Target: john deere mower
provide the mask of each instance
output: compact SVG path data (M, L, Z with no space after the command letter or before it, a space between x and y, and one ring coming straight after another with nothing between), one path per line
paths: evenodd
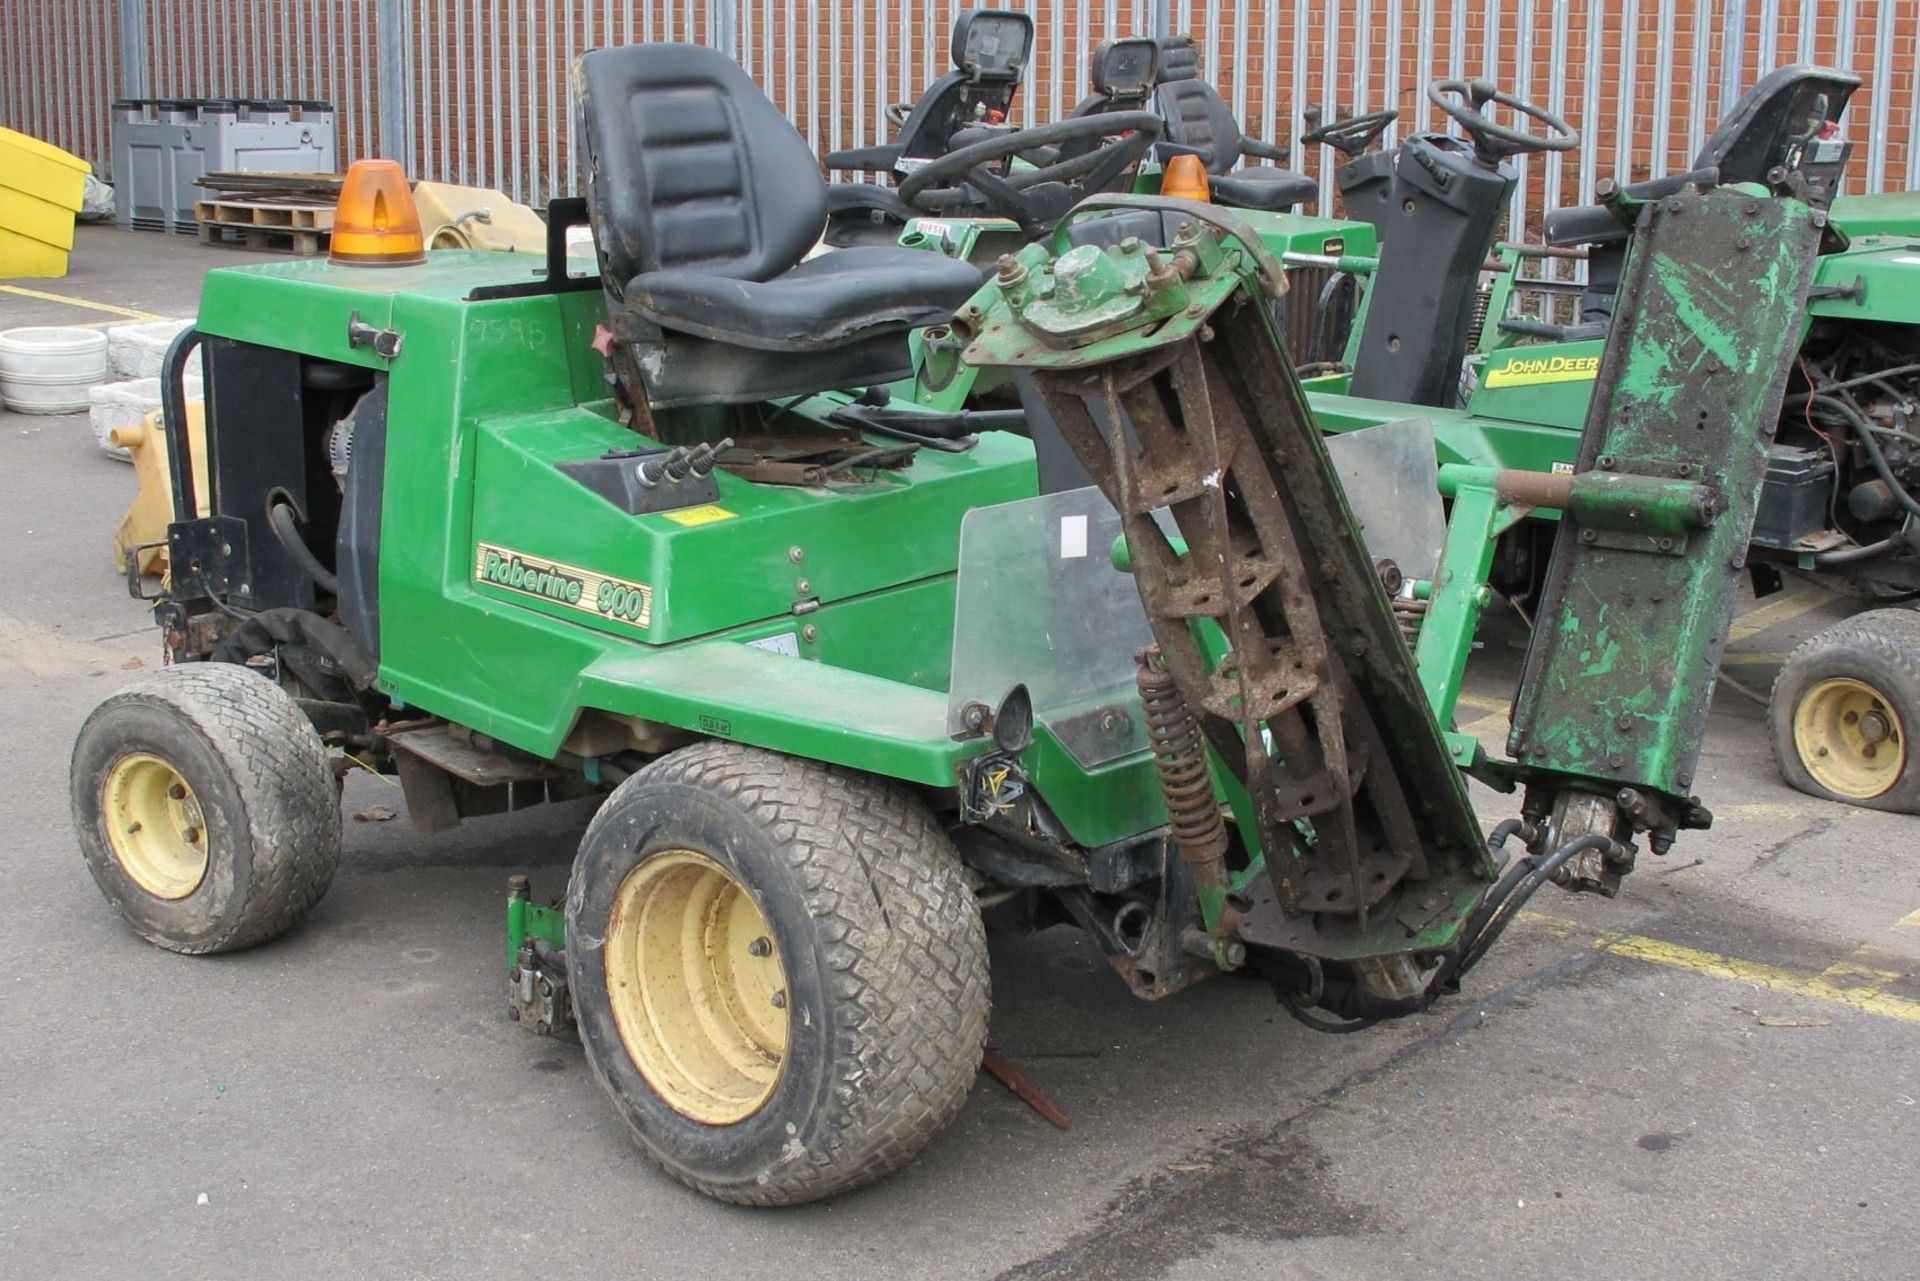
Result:
M190 441L174 429L171 577L151 594L170 665L101 705L74 746L71 798L81 850L106 897L140 936L179 953L220 953L281 935L323 895L342 853L336 782L350 767L394 775L424 829L582 794L604 795L556 908L516 877L508 896L508 1009L531 1032L575 1027L593 1069L645 1153L671 1176L722 1200L769 1206L839 1193L898 1169L957 1114L981 1059L990 1002L984 926L1081 928L1142 999L1234 973L1264 981L1302 1022L1340 1032L1419 1012L1456 989L1542 884L1611 891L1640 855L1712 820L1692 786L1699 741L1826 220L1817 185L1786 167L1766 187L1701 184L1639 205L1574 469L1436 469L1431 429L1400 421L1326 440L1275 327L1286 272L1247 214L1195 200L1086 191L998 193L1028 229L990 274L926 249L858 247L809 256L827 221L827 192L808 146L733 62L700 47L649 45L587 52L574 68L585 200L553 202L547 260L421 248L401 174L373 162L342 193L332 259L212 271L197 321L168 355L167 397L197 354L206 366L208 517L198 517ZM1499 533L1539 507L1562 512L1509 759L1448 728ZM989 408L926 406L931 352ZM1469 776L1515 796L1513 816L1484 834L1468 799ZM1410 574L1432 585L1415 649L1394 602ZM564 232L586 221L599 259L576 275ZM1146 126L1132 137L1093 136L1096 175Z

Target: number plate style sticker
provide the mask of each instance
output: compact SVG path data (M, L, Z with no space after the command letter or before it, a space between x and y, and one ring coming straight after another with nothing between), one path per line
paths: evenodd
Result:
M473 575L475 582L539 599L590 615L646 628L651 622L652 587L617 579L601 573L481 542L476 547Z

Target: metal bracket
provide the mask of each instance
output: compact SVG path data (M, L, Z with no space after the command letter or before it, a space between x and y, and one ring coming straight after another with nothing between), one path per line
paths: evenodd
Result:
M380 359L391 362L401 355L404 340L401 332L391 329L377 329L363 320L357 309L350 315L347 333L349 346L353 348L368 346Z

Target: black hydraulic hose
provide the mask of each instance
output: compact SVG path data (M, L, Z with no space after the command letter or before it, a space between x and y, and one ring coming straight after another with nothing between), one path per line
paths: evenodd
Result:
M269 509L269 523L277 539L312 581L324 591L337 596L339 592L339 583L336 575L319 561L298 531L296 514L291 506L284 502L274 502Z
M1824 384L1813 393L1800 393L1787 399L1789 405L1801 403L1810 395L1828 394L1873 382L1920 372L1920 363L1893 367L1842 381Z
M1497 824L1487 839L1487 845L1492 851L1504 848L1507 840L1524 826L1524 820L1517 818L1509 818Z
M1823 568L1850 565L1878 558L1900 548L1909 546L1911 541L1905 532L1871 544L1815 554L1813 560L1814 566Z
M1850 426L1856 439L1866 451L1879 478L1886 483L1894 497L1912 514L1920 516L1920 504L1896 478L1875 436L1876 427L1842 398L1821 393L1811 397L1812 403L1836 413Z
M213 657L219 662L244 663L248 658L271 653L279 645L306 645L331 658L355 690L371 689L377 674L377 665L371 654L341 625L311 611L291 608L275 608L252 614L223 640Z
M1607 850L1614 844L1612 838L1595 833L1588 833L1558 848L1534 864L1530 872L1497 904L1478 934L1467 941L1457 962L1445 976L1449 982L1472 968L1485 954L1517 915L1520 909L1547 880L1575 855L1590 850ZM1525 867L1533 860L1522 860L1518 867Z

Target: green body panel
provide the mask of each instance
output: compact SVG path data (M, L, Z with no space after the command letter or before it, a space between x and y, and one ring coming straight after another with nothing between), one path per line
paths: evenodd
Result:
M1858 289L1858 293L1814 298L1808 310L1810 315L1860 321L1909 324L1920 323L1920 229L1910 234L1876 234L1856 237L1845 251L1821 258L1814 277L1815 288Z
M1583 427L1605 341L1599 338L1591 341L1508 347L1476 359L1477 384L1467 403L1467 411L1475 417L1551 427L1576 433Z
M686 525L662 514L633 517L555 469L555 463L646 443L615 423L592 334L605 312L598 290L469 301L474 289L524 281L526 261L491 253L434 253L424 267L366 270L309 261L211 272L199 324L204 333L389 370L389 433L381 560L380 688L402 705L440 715L539 756L552 758L588 708L947 788L982 741L954 742L945 726L959 521L968 508L1030 496L1036 484L1030 443L995 433L964 455L924 450L911 467L869 483L811 490L755 485L718 473L722 518ZM644 626L476 578L480 542L652 589ZM390 366L345 340L350 316L401 332L404 347ZM818 417L834 407L826 398L793 412ZM746 645L771 638L799 657Z
M1920 191L1904 191L1838 197L1833 203L1831 211L1833 223L1848 235L1855 238L1872 235L1920 237Z

